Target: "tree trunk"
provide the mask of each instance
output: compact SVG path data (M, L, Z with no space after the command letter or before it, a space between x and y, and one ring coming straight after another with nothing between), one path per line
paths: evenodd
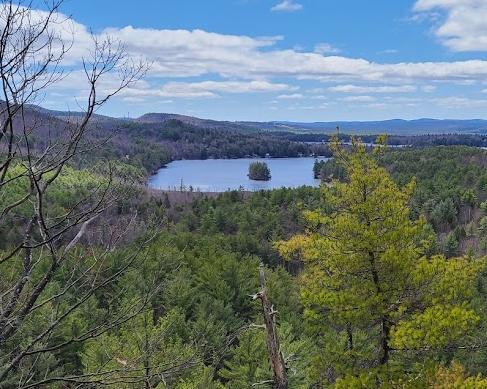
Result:
M381 328L380 340L379 363L382 365L387 364L389 357L389 353L390 349L389 345L390 331L390 324L387 316L384 315L380 320ZM369 261L371 266L371 270L372 278L376 288L377 295L380 296L382 295L382 290L380 285L379 278L375 263L375 256L373 252L369 251Z
M254 296L254 299L258 298L261 300L266 332L266 340L270 363L273 371L274 381L273 387L276 389L288 389L288 381L286 369L283 357L280 348L275 321L275 314L277 313L274 309L267 295L266 283L264 269L263 265L261 265L259 271L259 275L261 291Z
M354 347L353 344L353 332L352 327L350 323L347 323L346 327L347 337L347 344L348 350L352 351Z
M389 345L390 329L390 325L386 317L383 317L381 321L381 341L380 339L381 347L381 352L379 360L380 365L388 364L387 363L389 359L389 353L390 349Z

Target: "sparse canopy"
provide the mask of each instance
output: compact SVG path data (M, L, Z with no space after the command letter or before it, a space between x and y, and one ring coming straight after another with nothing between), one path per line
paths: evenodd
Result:
M83 61L83 73L86 78L88 96L82 112L76 119L63 122L52 119L46 123L31 117L28 113L30 106L63 76L62 68L71 43L60 31L59 9L63 0L37 2L8 0L0 4L0 76L1 80L0 129L0 233L10 239L1 242L0 254L0 387L44 387L53 382L67 381L54 356L68 366L65 356L75 354L70 347L96 337L136 315L147 302L138 299L130 305L130 312L113 314L110 308L101 316L92 304L94 296L125 274L136 256L126 257L109 276L104 270L109 252L97 249L83 251L79 246L90 226L119 199L111 168L106 167L106 180L90 173L76 174L72 166L74 160L103 145L88 143L86 136L93 113L113 96L136 81L145 73L146 65L133 63L126 55L122 44L107 37L93 37L93 46L90 56ZM78 324L78 314L83 309L91 310L93 321L82 326ZM99 87L114 72L120 78L103 93ZM82 382L86 377L70 376L70 382ZM37 12L33 7L43 5L43 13ZM112 305L109 297L105 302L105 308Z

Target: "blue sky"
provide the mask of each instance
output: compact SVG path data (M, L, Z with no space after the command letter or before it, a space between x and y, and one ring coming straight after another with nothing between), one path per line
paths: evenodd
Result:
M481 0L233 0L125 1L105 0L67 0L61 11L72 18L76 28L75 44L82 48L73 53L73 75L65 80L46 96L43 106L59 109L75 109L83 87L76 67L88 42L87 35L90 29L96 34L109 34L124 42L131 56L147 59L152 65L145 79L110 102L103 109L103 113L118 116L137 116L146 112L172 112L223 120L284 120L307 121L332 120L371 120L395 118L487 118L487 27L484 22L487 17L487 0ZM106 80L107 91L113 80Z

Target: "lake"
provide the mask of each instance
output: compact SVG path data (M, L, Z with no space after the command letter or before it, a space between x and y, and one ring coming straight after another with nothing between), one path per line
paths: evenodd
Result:
M320 181L313 178L313 166L316 158L302 158L285 158L265 159L253 158L231 159L185 160L171 162L150 178L148 184L150 188L168 190L189 190L190 185L195 191L210 192L220 192L242 188L248 191L266 190L285 187L297 187L305 185L312 186L319 186ZM272 178L268 181L254 181L247 178L249 164L254 161L265 161L270 169ZM328 158L317 158L319 160L325 160Z

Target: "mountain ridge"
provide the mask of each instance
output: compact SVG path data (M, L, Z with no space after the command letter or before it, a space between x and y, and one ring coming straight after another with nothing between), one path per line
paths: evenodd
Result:
M162 124L174 120L193 126L205 129L222 129L236 131L261 131L309 133L313 132L328 134L336 132L338 126L342 133L353 134L368 134L387 133L393 135L455 134L487 134L487 119L438 119L432 118L402 119L396 118L392 119L369 121L316 121L312 122L292 121L230 121L209 119L174 113L160 112L150 112L135 118L121 118L98 114L93 115L92 122L105 127L118 126L122 123L132 123L144 125L153 125ZM31 112L40 114L42 116L49 116L65 122L77 120L84 113L76 111L51 110L35 105L28 105Z
M222 121L210 119L204 119L192 116L169 113L147 113L133 120L139 122L150 123L163 122L169 120L179 120L187 124L210 128L224 128L233 129L237 127L241 129L276 131L293 131L304 132L317 131L325 133L331 133L336 132L337 125L343 131L347 131L351 134L374 134L380 132L385 132L397 135L419 135L433 133L439 134L456 133L464 133L483 134L487 133L487 120L481 119L438 119L432 118L402 119L396 118L392 119L369 121L320 121L310 122L288 121L269 121L265 122L253 121Z

